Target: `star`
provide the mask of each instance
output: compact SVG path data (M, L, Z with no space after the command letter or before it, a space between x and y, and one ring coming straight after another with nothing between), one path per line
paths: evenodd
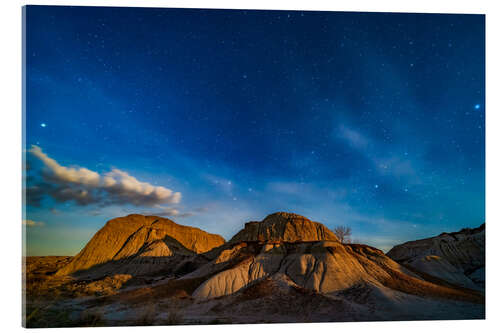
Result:
M39 125L43 128L45 128L47 126L46 123L42 123Z
M378 189L379 187L378 183L377 185L376 183L374 186L375 189Z
M481 106L480 104L477 104L473 107L477 110L479 110Z

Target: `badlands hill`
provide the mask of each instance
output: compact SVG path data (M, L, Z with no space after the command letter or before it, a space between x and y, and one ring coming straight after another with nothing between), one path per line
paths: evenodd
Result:
M81 252L65 266L57 271L58 276L71 275L81 280L92 280L119 274L133 276L160 276L176 279L191 286L183 292L197 299L209 299L230 295L268 279L290 286L322 294L334 293L361 285L378 290L395 290L410 294L457 299L477 299L459 290L427 281L418 272L410 270L375 248L365 245L340 243L336 235L322 224L293 213L278 212L268 216L263 220L249 222L226 244L221 236L210 234L199 229L180 225L170 220L153 216L131 215L111 220L97 232Z
M340 243L335 235L323 225L296 214L280 213L270 215L260 222L250 222L226 244L205 254L210 261L191 273L185 275L182 279L200 279L204 281L192 293L193 297L204 299L230 295L265 279L278 280L285 284L323 294L337 292L362 285L377 289L392 289L412 294L441 296L455 298L469 297L458 291L428 282L391 259L381 251L370 246Z
M438 236L439 241L429 240L412 242L396 247L390 253L399 263L376 248L359 244L344 244L324 225L296 214L279 212L269 215L261 221L249 222L227 242L219 236L153 216L132 215L112 220L99 230L80 253L73 258L33 258L26 277L27 327L99 325L162 325L179 324L348 321L448 319L484 319L484 292L462 287L433 276L432 266L414 264L413 257L426 265L428 256L439 256L448 263L462 269L465 274L481 265L480 252L481 230L469 230Z
M394 247L386 254L391 258L396 261L419 272L425 273L459 286L473 289L484 290L485 282L485 223L480 226L472 229L468 228L463 229L457 232L445 233L430 238L407 242Z
M277 243L288 242L300 242L328 240L334 241L338 241L336 235L320 223L311 221L305 217L291 213L279 212L267 216L262 222L254 221L246 223L244 228L231 239L229 243L237 243L243 241L247 242L260 241L268 243L277 242Z
M127 274L138 275L151 273L165 269L169 266L182 265L186 259L190 258L197 254L209 251L213 248L224 244L225 240L219 235L211 234L196 228L180 225L168 219L155 216L146 216L134 214L108 221L105 226L98 231L84 248L73 258L69 264L56 272L59 276L71 274L78 276L97 277L115 274Z

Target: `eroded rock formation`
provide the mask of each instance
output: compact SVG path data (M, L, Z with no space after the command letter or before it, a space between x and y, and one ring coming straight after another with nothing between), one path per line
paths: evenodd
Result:
M479 227L472 229L467 228L463 229L458 232L447 233L443 233L438 236L404 243L394 247L386 254L392 259L402 264L406 265L419 271L444 280L453 284L474 289L484 289L485 275L484 271L485 263L485 223Z
M84 248L72 260L69 264L58 271L56 275L83 274L95 277L113 274L145 274L182 265L185 260L197 254L205 252L224 244L224 240L220 235L211 234L197 228L180 225L168 219L155 216L146 216L134 214L108 221L105 226L98 231Z
M295 286L323 294L330 294L361 285L369 285L376 289L387 288L415 294L445 294L454 295L455 291L428 282L391 259L379 250L365 245L341 244L332 232L323 225L298 215L285 213L276 213L267 217L261 222L251 222L225 245L209 252L205 256L212 260L191 273L185 275L182 279L197 279L203 281L192 294L196 298L206 299L230 295L268 278L292 281Z
M200 299L210 299L236 294L264 281L280 281L293 287L324 295L331 295L348 290L355 290L361 286L366 290L390 290L417 295L443 296L448 298L478 301L481 297L476 294L470 295L460 290L428 280L413 267L406 267L386 256L382 251L366 245L340 243L334 233L323 225L296 214L279 212L268 216L260 222L250 222L227 243L220 236L207 233L198 229L179 225L170 220L152 216L133 215L109 221L91 240L86 246L69 264L58 271L58 275L70 274L85 279L94 279L121 274L133 276L160 276L168 282L168 286L185 286L179 292ZM468 232L467 236L460 234L449 234L438 236L447 240L448 247L440 246L444 254L456 253L459 249L450 244L451 239L460 240L469 246L467 252L460 246L462 252L475 256L476 232ZM461 263L466 270L468 260L460 260L454 255L447 265ZM417 245L399 253L417 253L421 245Z
M279 212L267 216L262 222L250 222L246 223L244 228L231 239L229 243L235 243L243 241L264 241L268 243L277 242L300 242L328 240L333 241L339 241L333 232L320 223L311 221L304 217L296 214L283 212Z
M460 287L419 271L421 269L436 272L439 268L432 268L428 263L439 262L445 273L457 269L462 275L470 270L469 279L484 270L484 228L439 235L436 239L412 242L396 247L391 254L405 263L398 263L379 250L366 245L340 243L332 232L322 224L292 213L274 213L260 222L250 222L226 244L221 237L156 217L133 215L109 221L75 258L36 259L26 267L32 272L27 274L26 300L48 299L52 307L54 295L63 300L58 304L60 311L66 311L70 303L76 306L71 315L84 314L89 310L105 313L107 324L133 325L144 324L144 313L152 318L148 323L165 324L165 310L168 322L194 324L220 322L238 323L385 320L468 319L484 318L484 292ZM411 266L412 259L420 258L423 266ZM439 245L439 256L433 247L436 241ZM116 316L117 309L127 314ZM79 302L65 302L80 298ZM57 276L51 275L58 268Z

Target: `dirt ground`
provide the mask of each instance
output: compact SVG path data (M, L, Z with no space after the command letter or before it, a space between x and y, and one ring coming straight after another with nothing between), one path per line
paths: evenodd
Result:
M419 295L412 295L382 286L375 286L362 283L346 290L325 295L299 287L278 276L261 280L231 295L207 300L194 299L191 294L203 280L191 279L181 280L167 276L154 276L134 278L128 275L116 275L97 280L79 280L69 277L55 277L54 272L68 262L72 257L26 257L25 287L23 291L25 306L25 327L121 326L256 323L371 321L392 320L437 320L460 319L483 319L485 315L484 301L470 302Z

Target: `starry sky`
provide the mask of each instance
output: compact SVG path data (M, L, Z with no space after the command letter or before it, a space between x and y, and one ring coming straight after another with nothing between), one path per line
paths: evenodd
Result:
M209 10L28 6L25 12L26 31L25 192L25 238L28 255L75 255L108 219L133 213L161 215L229 238L249 220L259 220L276 211L296 212L331 228L341 224L351 226L353 240L387 250L398 243L479 225L485 221L485 29L483 15L455 15L280 11Z

